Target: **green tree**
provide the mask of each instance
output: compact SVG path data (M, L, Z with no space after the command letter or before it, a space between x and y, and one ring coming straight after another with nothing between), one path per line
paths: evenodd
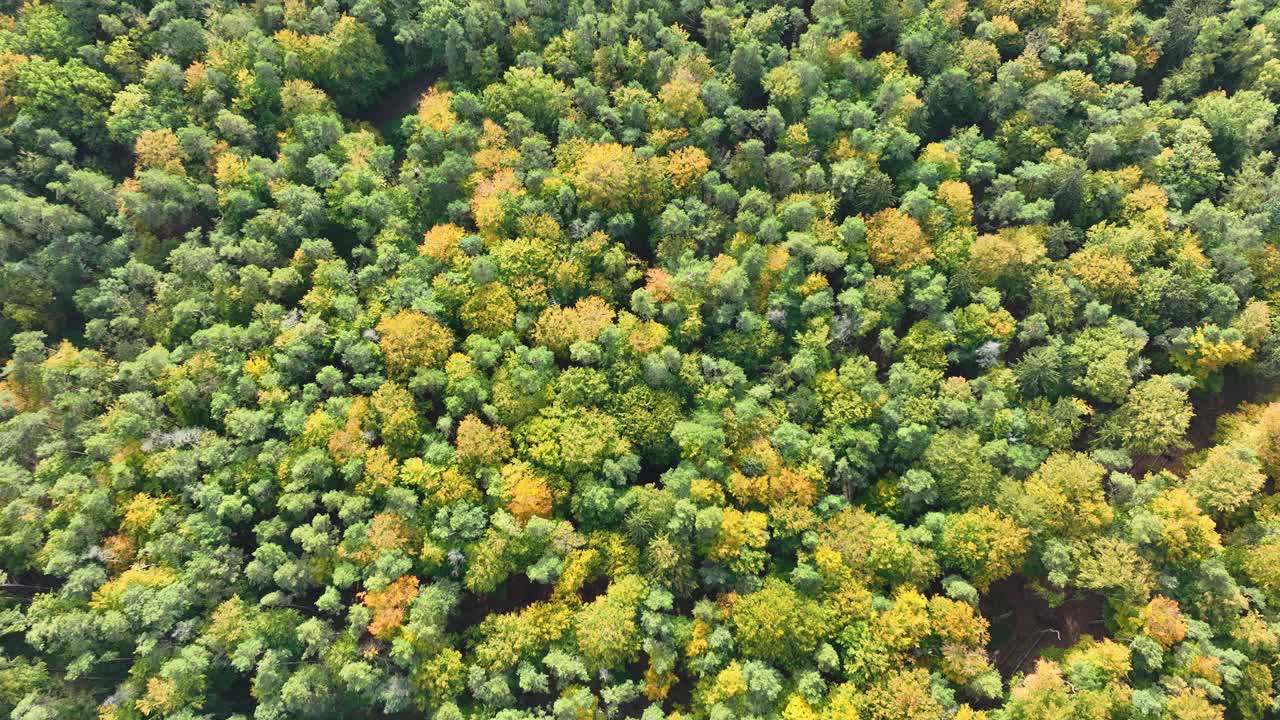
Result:
M1185 446L1185 436L1193 414L1185 381L1177 376L1161 375L1142 381L1130 389L1123 404L1104 418L1099 429L1099 439L1112 446L1126 449L1139 454L1152 455Z

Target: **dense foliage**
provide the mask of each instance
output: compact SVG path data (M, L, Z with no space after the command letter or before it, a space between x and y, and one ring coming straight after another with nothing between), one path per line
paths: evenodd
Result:
M1280 8L1275 0L648 0L258 0L6 0L0 26L0 706L15 719L259 718L955 720L1263 720L1280 714L1280 409L1264 392L1280 372Z

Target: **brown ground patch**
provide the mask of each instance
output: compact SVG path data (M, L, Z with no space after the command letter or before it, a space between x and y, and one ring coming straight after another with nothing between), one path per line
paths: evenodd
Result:
M993 663L1005 679L1020 671L1029 674L1043 650L1050 647L1066 648L1074 645L1084 635L1101 638L1105 632L1103 620L1104 601L1101 595L1090 593L1078 593L1057 607L1053 607L1030 587L1025 577L1015 576L994 584L981 600L981 610L991 624L992 641L990 647Z

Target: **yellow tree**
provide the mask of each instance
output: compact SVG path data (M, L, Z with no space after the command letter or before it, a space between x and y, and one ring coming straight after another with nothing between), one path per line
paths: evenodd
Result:
M960 571L972 580L979 589L985 591L992 582L1008 577L1020 568L1028 547L1028 531L997 511L982 505L957 515L948 515L939 539L938 550L941 561Z
M1238 364L1249 360L1253 355L1253 349L1244 343L1245 336L1240 330L1233 328L1224 329L1212 324L1197 327L1187 338L1175 341L1176 352L1172 356L1174 364L1202 380L1230 365Z
M1266 478L1253 454L1248 448L1234 445L1219 445L1211 449L1203 463L1188 474L1188 489L1206 511L1218 514L1228 514L1249 503L1264 486Z
M515 300L505 285L499 282L489 282L475 289L459 309L459 318L466 329L472 332L492 337L500 335L502 332L513 329L517 308Z
M995 234L985 234L978 237L970 248L967 270L979 286L985 285L1007 278L1017 279L1029 276L1036 266L1046 255L1046 249L1042 241L1044 231L1042 227L1029 227L1006 228Z
M931 687L929 672L922 668L894 670L867 690L863 706L865 719L870 720L939 720L945 716L946 711L930 691Z
M182 164L186 157L177 137L169 128L155 130L147 130L140 133L135 141L135 174L147 169L160 169L177 174L186 175Z
M497 465L509 458L512 453L512 448L509 430L502 426L488 426L472 413L461 419L457 429L455 441L457 458L464 464L475 465Z
M682 192L694 187L695 183L705 175L710 166L710 159L702 149L695 146L687 146L670 153L665 159L665 167L672 184L676 190Z
M804 599L788 584L775 578L767 578L760 590L741 597L732 605L730 619L742 657L786 664L798 662L813 652L822 631L823 608L816 603Z
M1178 487L1166 490L1152 501L1152 512L1159 522L1161 530L1158 541L1172 561L1193 564L1208 558L1221 547L1221 539L1212 520L1201 512L1193 497L1186 489Z
M697 126L706 116L706 108L701 98L701 84L688 68L680 68L672 76L670 80L659 89L658 97L663 109L673 117L689 127Z
M446 137L457 122L457 116L451 109L450 105L453 93L448 91L440 91L433 86L422 97L417 108L417 118L422 125Z
M971 188L967 183L957 180L945 180L939 184L936 192L939 202L949 210L956 223L968 225L973 222L973 196Z
M878 267L905 271L928 262L935 254L918 222L895 208L886 208L869 217L865 222L868 246L871 260Z
M1182 641L1188 631L1188 624L1176 601L1162 596L1155 596L1140 612L1139 617L1144 634L1155 640L1166 649Z
M1091 535L1111 522L1114 514L1105 496L1103 482L1106 472L1105 468L1081 453L1055 453L1048 458L1024 484L1025 495L1020 499L1018 515L1021 525L1044 537L1076 538Z
M1094 245L1079 250L1069 258L1070 267L1073 275L1088 289L1107 302L1115 302L1128 299L1138 291L1138 281L1131 265L1124 256L1108 247L1100 245Z
M602 143L566 147L564 155L575 155L564 172L581 200L587 206L611 213L621 212L642 207L652 200L657 173L651 163L637 155L631 146L614 143Z
M628 661L638 654L642 637L637 627L636 616L647 589L643 580L637 575L628 575L612 582L606 592L579 610L574 617L574 629L580 651L590 667L597 669L615 668Z
M1272 478L1280 477L1280 402L1268 404L1259 416L1253 438L1253 446L1265 472Z
M419 427L416 407L412 395L404 387L389 381L382 384L370 397L370 403L380 421L379 428L382 438L394 451L402 453L410 449L419 440Z
M452 332L433 318L423 313L409 310L402 310L393 316L384 318L378 323L379 343L384 355L389 373L395 376L410 375L419 368L434 369L442 367L454 344L454 337Z
M450 261L459 254L459 242L467 234L464 229L456 225L446 223L434 226L424 234L424 239L419 248L419 253L442 262Z
M1211 702L1202 688L1185 688L1168 699L1164 717L1168 720L1223 720L1224 716L1223 708Z
M573 343L582 341L589 342L594 341L606 327L611 324L615 316L613 308L605 301L599 297L591 296L580 300L572 307L549 307L539 317L534 328L534 337L535 341L559 354L565 354Z
M512 515L523 522L533 517L550 517L553 510L553 496L547 479L524 462L516 461L503 466L501 475L504 493L509 499L506 507Z

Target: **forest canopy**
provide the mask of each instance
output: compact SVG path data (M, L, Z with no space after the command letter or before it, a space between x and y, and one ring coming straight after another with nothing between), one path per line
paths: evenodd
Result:
M1263 720L1280 717L1280 124L1280 5L1274 0L502 0L3 0L0 20L0 712L16 720L268 720L389 717L446 720Z

